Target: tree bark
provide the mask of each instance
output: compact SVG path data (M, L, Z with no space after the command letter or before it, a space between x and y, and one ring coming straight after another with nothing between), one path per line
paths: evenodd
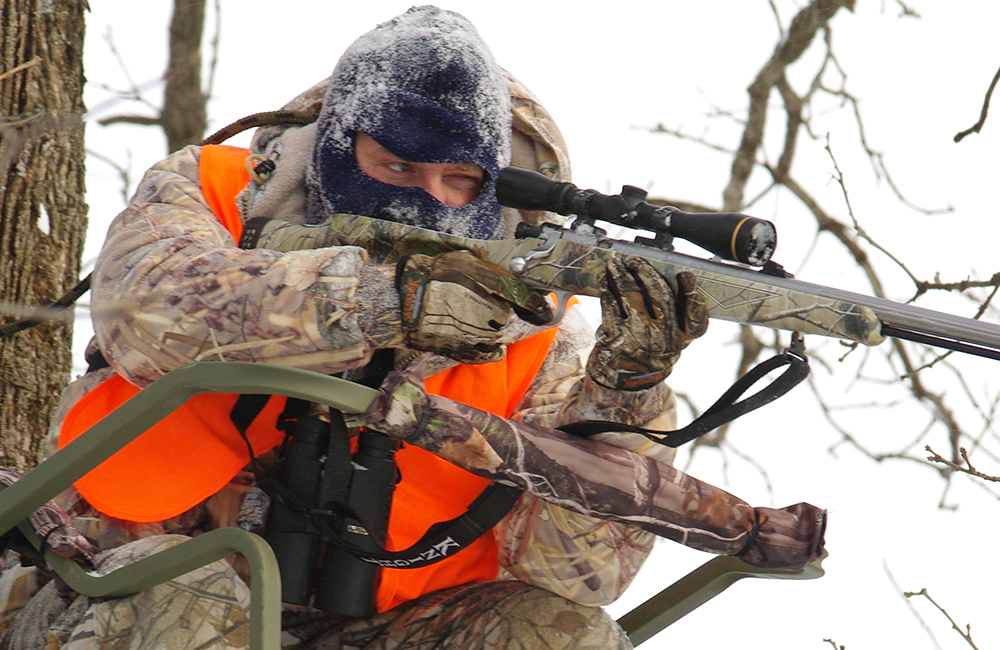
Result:
M3 0L0 4L0 302L0 324L26 316L16 309L51 303L77 283L87 220L84 198L83 87L84 0ZM26 470L38 462L49 419L68 378L71 365L72 320L52 320L0 340L0 465Z
M207 99L202 90L201 67L201 44L205 14L205 2L198 0L176 0L170 26L169 47L169 58L161 123L168 140L168 153L199 142L204 138L207 122Z

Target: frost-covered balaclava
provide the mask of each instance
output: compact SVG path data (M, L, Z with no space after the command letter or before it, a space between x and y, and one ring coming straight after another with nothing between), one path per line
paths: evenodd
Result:
M509 164L511 153L511 103L503 72L470 22L460 15L429 6L416 7L360 37L343 55L333 72L318 122L318 135L307 179L309 191L309 221L318 222L333 213L349 213L370 216L480 239L497 238L503 233L502 209L494 197L497 173ZM473 163L484 168L488 177L477 199L461 207L449 207L418 187L398 187L373 180L358 167L354 151L354 135L362 131L395 155L406 161L425 163Z

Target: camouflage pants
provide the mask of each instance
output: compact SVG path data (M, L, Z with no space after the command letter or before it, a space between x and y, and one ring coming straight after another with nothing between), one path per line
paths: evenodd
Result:
M0 647L4 650L107 650L167 650L247 648L249 639L249 628L246 613L250 603L250 590L228 563L218 561L145 591L127 597L112 599L92 599L60 590L54 579L35 591L30 586L39 582L40 572L13 567L0 575L0 628ZM104 574L186 540L184 536L157 536L138 540L98 555L97 573Z
M624 650L632 647L621 629L602 609L579 605L544 590L514 580L465 585L429 594L368 619L349 619L317 614L285 614L283 629L286 635L303 639L299 644L288 646L297 650L557 650Z
M368 619L354 619L317 612L284 612L282 648L298 650L427 650L435 649L494 650L611 650L631 648L626 636L602 609L578 605L546 591L513 580L465 585L429 594ZM247 647L249 590L228 563L220 561L138 594L118 599L93 600L80 596L68 604L51 581L27 599L21 586L20 608L14 611L14 597L6 601L0 647L4 650L100 650L118 648L137 650L237 649ZM178 542L182 538L161 536L141 540L102 554L98 571L106 572ZM19 590L4 592L7 597Z

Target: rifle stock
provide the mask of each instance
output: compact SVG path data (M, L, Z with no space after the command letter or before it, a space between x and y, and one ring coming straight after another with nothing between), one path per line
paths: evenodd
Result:
M529 229L535 236L490 241L470 239L372 218L339 214L317 227L270 221L256 236L256 247L287 250L347 244L366 248L373 262L391 263L410 253L431 255L464 249L511 272L536 288L567 294L600 296L600 279L611 256L633 255L645 258L672 283L680 271L694 272L712 318L806 334L822 335L869 346L881 343L889 336L1000 360L1000 329L998 325L758 271L730 263L704 259L651 246L609 238L599 230L562 228L550 225Z

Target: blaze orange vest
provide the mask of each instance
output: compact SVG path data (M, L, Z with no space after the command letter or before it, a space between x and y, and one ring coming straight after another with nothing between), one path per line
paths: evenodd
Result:
M199 394L74 484L83 497L101 513L132 522L153 522L175 517L200 503L226 485L250 460L246 446L229 417L238 395ZM396 457L402 478L394 493L386 547L401 551L419 540L432 524L460 516L490 482L457 467L420 448L404 445ZM440 395L508 418L531 385L551 347L558 328L552 328L510 345L505 359L491 364L457 366L425 379L428 393ZM498 550L493 535L485 535L456 554L431 566L414 569L383 568L375 606L381 612L427 593L465 583L495 580L498 572ZM212 145L202 148L200 167L201 188L214 213L238 242L243 224L234 199L250 180L245 165L247 150L235 147ZM119 375L113 375L79 400L70 410L62 425L58 446L63 447L140 391ZM256 456L280 445L285 435L274 426L285 405L286 397L272 397L246 432Z

